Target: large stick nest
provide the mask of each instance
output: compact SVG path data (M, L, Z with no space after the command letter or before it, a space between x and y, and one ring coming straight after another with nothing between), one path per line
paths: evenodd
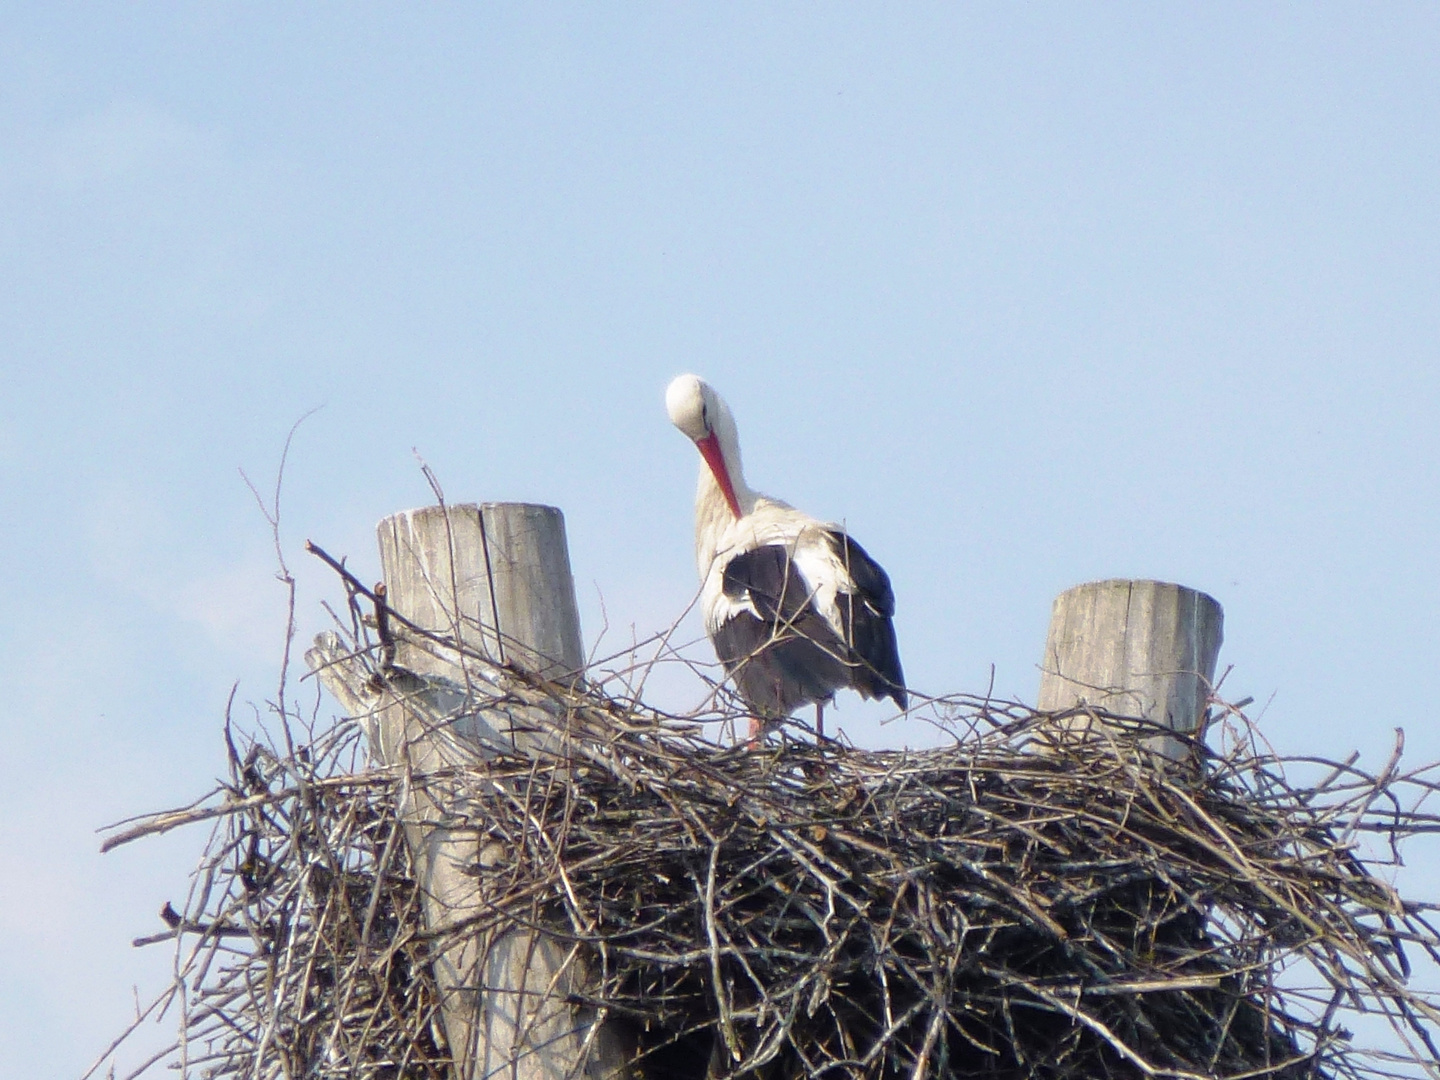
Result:
M1182 766L1157 760L1137 733L1099 724L1088 737L1022 706L961 697L932 704L926 714L954 737L946 748L914 752L869 751L784 737L757 749L719 746L699 727L607 695L493 670L492 681L552 729L549 751L478 753L439 776L365 765L362 724L304 725L283 709L281 736L230 749L230 778L207 803L140 822L112 844L204 817L217 823L184 913L165 912L179 941L176 985L158 1005L182 1009L181 1037L165 1060L211 1077L446 1077L452 1070L429 961L461 936L541 929L582 957L590 985L573 1003L598 1010L622 1035L639 1077L1209 1077L1438 1075L1433 997L1411 986L1411 963L1440 963L1432 905L1406 901L1383 879L1402 839L1438 826L1419 806L1436 781L1434 768L1402 773L1398 754L1376 775L1346 763L1280 759L1264 749L1240 712L1218 706L1210 740L1223 745ZM475 838L478 911L460 927L427 930L399 813L419 783L447 808L447 827ZM374 687L394 689L402 674L376 664Z

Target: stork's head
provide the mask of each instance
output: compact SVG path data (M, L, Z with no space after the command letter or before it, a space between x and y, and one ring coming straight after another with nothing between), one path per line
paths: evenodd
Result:
M737 519L743 515L735 490L741 485L739 453L734 421L725 403L708 383L694 374L685 374L673 379L666 391L666 407L672 423L695 443L711 471L728 506Z
M714 433L713 419L718 413L715 403L717 398L715 391L704 380L693 374L677 376L669 385L666 394L666 407L672 423L688 437L697 442Z

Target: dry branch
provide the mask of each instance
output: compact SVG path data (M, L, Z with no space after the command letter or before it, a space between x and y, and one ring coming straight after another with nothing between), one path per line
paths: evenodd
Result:
M1440 964L1431 905L1403 900L1355 844L1360 836L1385 853L1440 822L1415 808L1440 778L1435 768L1365 774L1352 761L1285 760L1265 752L1238 711L1223 724L1222 747L1190 767L1162 766L1141 747L1146 730L1086 740L1024 706L961 697L931 704L929 717L956 735L944 750L877 752L784 739L756 750L716 745L695 721L734 721L724 711L679 719L643 707L597 676L588 688L564 687L493 665L465 709L492 707L497 694L551 730L530 754L491 747L424 776L366 767L360 721L300 735L231 752L229 779L207 803L126 826L124 841L205 817L217 822L196 888L178 923L187 1008L180 1048L193 1075L212 1077L448 1077L450 1068L428 963L462 936L539 930L588 976L570 998L604 1012L643 1078L718 1077L1376 1077L1400 1071L1437 1073L1435 998L1409 986L1413 966ZM464 812L446 827L475 834L477 915L439 937L427 933L397 811L415 782ZM1360 1011L1386 1017L1396 1035L1387 1057L1358 1047L1344 1029ZM372 674L377 697L408 677L376 662ZM363 638L332 645L365 663L381 651Z

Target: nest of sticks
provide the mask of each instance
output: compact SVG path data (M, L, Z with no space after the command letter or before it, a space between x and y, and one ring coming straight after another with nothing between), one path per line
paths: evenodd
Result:
M584 983L566 1003L600 1018L624 1045L631 1076L645 1080L715 1077L1370 1077L1437 1073L1435 978L1440 952L1432 905L1403 899L1386 880L1404 839L1440 826L1421 805L1440 779L1434 767L1404 772L1398 755L1375 774L1347 762L1279 758L1266 750L1241 712L1217 705L1210 740L1187 765L1162 764L1142 745L1145 733L1101 723L1085 735L1023 706L965 697L928 703L925 715L953 738L930 751L872 751L781 736L759 748L720 744L697 721L736 719L725 707L679 719L640 706L616 677L568 687L492 667L484 693L466 690L469 710L520 702L544 745L524 753L492 748L430 775L369 764L364 721L305 722L290 708L243 746L228 737L230 776L205 802L124 826L110 845L204 819L214 830L182 912L166 905L164 938L178 939L176 982L146 1013L179 1010L179 1040L152 1062L204 1077L451 1077L455 1073L431 962L462 940L541 930L584 966ZM446 828L503 857L475 858L476 909L457 925L427 926L403 821L417 784L445 789ZM389 667L365 639L331 643L369 671L372 691L432 686Z

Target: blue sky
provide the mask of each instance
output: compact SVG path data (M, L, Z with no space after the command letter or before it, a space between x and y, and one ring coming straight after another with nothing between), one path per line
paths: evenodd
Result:
M0 1074L77 1076L169 969L167 955L128 947L184 889L204 837L185 833L100 857L96 826L197 796L224 767L219 723L230 688L261 709L274 688L284 614L269 534L239 471L270 487L287 432L301 416L283 492L282 547L299 578L303 632L319 628L334 584L299 548L310 537L373 577L375 521L430 498L415 455L432 465L451 501L521 499L563 507L589 643L608 620L607 647L669 624L694 596L690 522L696 455L664 418L664 384L686 369L710 378L735 408L752 485L847 526L893 574L906 675L927 692L996 690L1033 700L1050 600L1070 584L1110 576L1167 578L1210 591L1225 605L1227 689L1265 704L1263 728L1279 747L1382 762L1399 725L1415 760L1440 758L1440 737L1421 692L1440 647L1436 567L1440 304L1440 9L1425 5L432 5L4 4L0 33L0 544L6 566L0 790ZM871 746L923 738L850 701L833 718ZM1440 877L1421 864L1402 880L1433 897Z

